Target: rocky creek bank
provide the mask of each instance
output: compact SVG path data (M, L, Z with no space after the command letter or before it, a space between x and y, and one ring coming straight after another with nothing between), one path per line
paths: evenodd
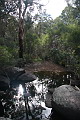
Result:
M45 102L47 107L52 108L52 110L56 110L59 113L66 118L68 119L66 120L80 120L80 89L76 86L75 85L79 85L80 87L80 84L79 79L76 83L77 83L79 84L75 84L75 81L76 80L71 80L71 85L62 85L58 87L54 88L48 88L48 93L46 95L46 100ZM52 65L52 63L45 62L47 63L41 64L36 65L36 64L32 66L33 65L26 66L24 69L16 67L9 67L3 70L0 70L0 91L5 91L11 87L11 86L15 86L20 84L24 84L25 83L30 82L36 79L36 76L31 73L40 71L44 72L42 71L47 71L47 72L51 70L51 72L56 72L58 74L60 72L62 72L67 71L65 69L57 66L56 68L56 65ZM61 79L65 77L66 76L67 78L67 75L63 76L63 74ZM58 75L57 80L59 77ZM68 79L70 79L69 77Z
M2 70L0 70L0 91L4 91L13 86L18 86L16 85L23 84L29 82L30 82L36 79L36 76L29 72L26 72L25 69L20 68L16 67L9 67L7 68L6 68Z
M80 120L80 90L76 85L75 87L70 85L61 85L61 86L54 89L49 88L48 91L48 93L46 95L46 100L45 102L47 107L52 108L54 110L55 110L65 118L65 119L70 120Z
M10 92L8 95L8 91L9 93L12 89L12 88L16 87L15 88L19 86L19 84L22 84L25 89L25 83L34 81L36 78L37 77L33 74L29 72L26 72L24 69L16 67L10 67L6 68L2 70L0 70L0 118L1 116L0 120L11 120L7 118L3 118L5 115L5 111L6 107L3 107L7 105L3 105L3 103L5 100L3 99L6 99L8 102L8 98L9 99L11 99L11 97L9 98L9 95L12 96L12 95ZM14 104L12 103L13 104L9 104L10 102L7 103L10 105ZM7 94L7 98L6 96ZM5 98L4 97L5 95Z

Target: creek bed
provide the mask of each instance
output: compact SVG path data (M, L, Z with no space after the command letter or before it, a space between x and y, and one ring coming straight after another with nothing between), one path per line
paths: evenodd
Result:
M33 73L37 76L37 78L34 82L33 80L33 83L37 91L37 93L34 98L33 101L35 101L35 102L32 103L37 104L35 99L35 98L39 101L39 105L40 103L42 107L46 109L44 110L42 110L42 118L47 119L59 120L63 120L65 119L56 112L54 112L56 111L51 109L53 108L49 108L45 106L46 93L48 92L48 88L53 88L53 89L62 85L67 84L67 85L70 84L70 78L71 80L74 76L73 73L69 72L61 72L55 73L51 71L41 71Z
M29 95L31 96L28 96L28 104L30 108L30 110L28 112L29 120L32 120L35 116L35 120L44 120L42 119L47 120L63 120L65 119L56 112L56 111L51 108L46 107L45 103L46 97L46 93L47 93L49 88L52 88L53 89L62 85L66 84L70 84L70 78L71 80L74 76L73 77L73 73L69 72L60 72L56 73L58 72L54 73L53 71L41 71L33 73L37 76L37 79L32 82L28 83L26 83L26 92L31 94ZM24 118L21 120L26 120L26 114L24 114ZM30 116L29 114L30 111ZM30 94L26 94L28 95Z

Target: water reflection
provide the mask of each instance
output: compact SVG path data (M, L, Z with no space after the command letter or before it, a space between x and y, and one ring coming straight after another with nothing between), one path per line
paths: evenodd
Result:
M18 94L20 98L20 95L23 95L23 90L24 92L22 85L21 84L19 85Z
M56 71L56 73L49 71L42 71L34 73L39 79L39 81L41 81L41 83L46 85L50 85L51 82L51 86L55 87L54 88L64 84L70 84L70 79L73 79L74 78L74 74L68 71L66 72L59 72L57 73Z
M48 71L42 71L34 73L38 78L37 80L33 82L35 87L36 87L38 94L38 100L42 103L43 103L45 108L47 109L46 110L42 112L43 116L43 118L46 117L46 114L48 118L50 114L50 112L52 115L51 116L55 119L53 120L58 120L63 119L61 120L65 119L63 117L62 119L60 115L59 118L57 113L57 117L55 111L54 113L51 113L51 112L51 108L47 108L45 105L45 102L44 104L46 97L45 96L49 88L51 89L52 88L58 87L65 84L70 84L70 79L73 79L74 78L74 74L68 71L66 72L59 72L57 73L56 71L56 73Z
M51 108L47 108L45 105L45 100L46 96L45 98L46 93L48 90L47 85L44 81L44 79L40 80L38 77L37 80L33 81L33 83L37 91L37 92L34 98L33 99L33 104L36 105L41 106L42 111L41 116L41 118L48 118L48 116L49 116L51 112ZM46 80L48 80L47 78Z
M52 89L50 88L54 88L64 84L70 84L70 78L71 80L74 76L73 73L69 72L64 72L56 73L48 71L41 71L39 72L34 73L37 77L38 78L34 81L30 83L27 83L26 86L26 91L30 93L30 96L28 98L28 103L30 108L29 108L32 115L36 117L34 118L40 120L42 119L49 118L50 114L51 114L51 117L55 118L52 120L60 120L60 117L58 117L58 113L56 118L56 114L54 110L54 113L51 113L51 109L52 110L51 108L47 108L45 105L46 93L47 93L49 88ZM63 120L62 117L61 119Z

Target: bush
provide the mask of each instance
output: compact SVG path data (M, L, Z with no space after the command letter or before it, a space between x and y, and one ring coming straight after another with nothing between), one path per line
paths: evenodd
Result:
M8 50L8 48L4 46L0 46L0 66L1 68L4 67L11 65L13 65L14 61L14 57L12 55Z

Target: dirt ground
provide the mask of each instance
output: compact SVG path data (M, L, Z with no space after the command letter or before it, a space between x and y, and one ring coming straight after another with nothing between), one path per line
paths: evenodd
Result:
M63 72L67 70L63 67L53 63L50 61L49 62L45 61L46 62L40 62L28 64L27 63L24 68L26 71L33 72L44 71L48 71L59 72Z

